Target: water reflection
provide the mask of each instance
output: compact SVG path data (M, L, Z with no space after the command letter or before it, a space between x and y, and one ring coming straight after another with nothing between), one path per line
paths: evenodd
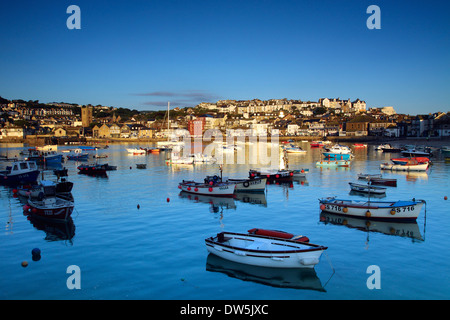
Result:
M218 272L226 274L227 276L245 281L249 281L273 287L312 290L326 292L314 268L304 268L292 269L274 268L262 267L243 264L223 259L213 254L208 254L206 262L206 270L212 272Z
M66 241L67 244L74 245L72 240L75 235L75 226L73 221L71 217L65 221L55 222L48 219L43 219L38 217L34 215L29 215L27 218L33 226L37 229L45 232L45 241Z
M345 217L338 215L325 212L321 212L320 217L320 222L326 224L339 225L369 233L370 232L376 232L388 235L410 238L414 241L424 241L417 222L408 223L385 221L376 221L368 219Z

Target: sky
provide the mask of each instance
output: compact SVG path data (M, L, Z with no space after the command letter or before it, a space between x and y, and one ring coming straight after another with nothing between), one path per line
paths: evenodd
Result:
M0 6L0 96L7 99L17 99L113 106L141 110L164 110L170 100L171 107L192 107L201 102L214 102L224 99L246 100L293 99L317 101L321 98L361 99L367 102L367 108L393 106L397 113L418 114L450 111L450 3L446 1L317 0L277 1L266 0L180 1L171 0L123 1L42 0L38 1L1 1ZM373 14L366 11L371 4L380 7L380 29L369 29L366 22ZM71 4L80 7L80 29L68 29L67 22L73 15L67 9Z

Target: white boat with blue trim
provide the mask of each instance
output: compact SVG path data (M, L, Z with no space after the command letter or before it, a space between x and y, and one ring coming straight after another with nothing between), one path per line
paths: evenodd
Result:
M382 201L360 200L351 200L337 199L333 197L327 198L319 199L320 207L321 211L338 214L362 218L368 218L374 220L397 220L405 222L414 222L417 218L425 201L415 199L404 201Z

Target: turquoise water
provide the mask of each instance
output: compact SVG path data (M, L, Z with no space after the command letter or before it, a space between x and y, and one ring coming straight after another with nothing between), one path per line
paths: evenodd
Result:
M390 172L384 175L398 179L398 188L388 188L386 200L425 199L426 204L415 223L399 224L347 219L337 216L321 215L318 198L332 196L359 199L363 197L350 194L348 182L357 181L357 173L379 173L379 164L391 156L374 150L371 145L368 149L356 150L351 169L317 169L314 164L320 157L320 149L312 149L304 142L307 154L289 155L290 168L310 168L306 180L295 182L291 185L268 185L265 196L244 195L236 199L217 199L180 195L177 183L184 179L202 180L204 176L218 173L218 165L170 166L165 165L165 153L134 156L127 155L126 147L138 147L138 145L114 145L98 152L109 156L101 161L118 166L118 171L109 171L107 179L77 175L76 161L63 164L69 169L69 180L74 182L75 207L72 224L55 225L31 221L22 212L23 200L14 197L11 189L0 185L0 257L0 299L180 299L251 300L345 299L450 299L450 261L446 249L450 226L449 195L449 164L438 154L431 169L426 173L411 174ZM203 240L221 231L245 232L252 228L276 229L308 236L311 242L329 247L313 270L276 270L244 266L209 256ZM244 164L223 165L224 175L231 177L246 177L251 166ZM77 265L80 270L80 289L69 289L67 267ZM368 289L367 282L371 274L366 271L372 265L378 265L380 289ZM1 149L1 154L16 155L24 148L12 145ZM31 251L34 247L41 250L41 260L33 261ZM136 163L147 163L147 170L136 169ZM22 267L22 261L28 261L28 267ZM46 177L54 177L50 170Z

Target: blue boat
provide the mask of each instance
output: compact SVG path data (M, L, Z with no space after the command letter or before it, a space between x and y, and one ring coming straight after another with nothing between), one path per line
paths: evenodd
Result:
M33 161L37 163L35 164L42 165L56 165L60 164L63 160L62 155L53 151L44 151L34 150L30 149L28 156L24 159L28 161Z
M11 166L7 166L5 171L0 171L0 185L14 186L32 183L36 182L40 172L37 167L36 162L32 161L17 161L13 162Z
M85 161L87 161L89 156L90 155L86 152L83 152L82 149L76 149L67 155L67 160Z
M324 155L325 159L334 160L351 160L353 157L354 156L350 153L343 154L337 153L327 152L323 152L323 157Z

